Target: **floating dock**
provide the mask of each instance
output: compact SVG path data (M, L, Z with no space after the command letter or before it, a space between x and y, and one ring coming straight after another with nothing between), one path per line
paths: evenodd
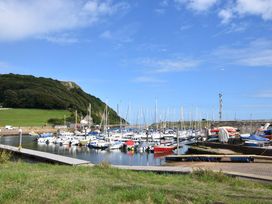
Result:
M225 149L232 150L232 151L244 154L250 154L268 156L272 156L272 148L262 147L250 147L239 144L227 144L216 142L199 142L197 145L193 145L197 147L198 145L202 146L211 147L209 148Z
M4 145L0 144L0 149L12 152L18 155L23 155L21 156L29 158L33 158L36 160L40 160L49 162L62 164L69 165L84 165L88 164L89 165L94 165L88 161L59 155L50 153L44 152L28 149L22 148L20 149L17 147L6 145Z
M199 161L204 162L202 161L213 162L227 161L234 162L254 162L255 159L263 160L272 161L272 157L268 156L254 155L241 155L239 154L235 155L231 154L231 155L224 154L222 155L212 154L206 155L208 154L192 154L188 155L170 155L165 157L166 161L180 161L178 162L187 161Z

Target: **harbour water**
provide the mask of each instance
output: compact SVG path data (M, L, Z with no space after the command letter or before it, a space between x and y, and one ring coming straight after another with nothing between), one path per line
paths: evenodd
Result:
M46 144L39 144L35 141L36 137L32 136L23 136L22 147L25 148L41 151L57 154L70 157L86 160L92 162L90 163L98 164L102 162L106 162L115 165L120 165L141 166L145 166L164 165L165 163L164 155L144 152L141 153L137 152L129 151L125 152L120 150L103 150L91 149L87 147L71 146L72 147L66 146L61 146L53 144L48 145ZM7 136L3 137L0 137L0 143L5 145L18 146L19 144L19 137L15 136ZM183 149L185 150L181 149L181 151L185 151L186 147Z

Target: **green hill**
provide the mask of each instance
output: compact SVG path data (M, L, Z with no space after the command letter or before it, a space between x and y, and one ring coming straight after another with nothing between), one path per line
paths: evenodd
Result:
M94 123L100 123L106 104L96 97L86 93L77 85L73 82L65 82L56 80L49 78L37 77L26 75L4 74L0 76L0 106L4 107L13 108L22 108L58 110L66 110L73 111L77 110L79 114L85 115L87 112L87 108L91 103L92 107L92 116ZM113 109L109 108L109 121L111 124L115 124L119 123L119 117Z
M2 127L6 125L11 125L17 127L21 126L22 127L38 126L42 126L48 123L48 120L53 118L61 120L64 120L64 116L68 118L72 114L68 111L62 110L55 110L35 109L0 109L0 127Z

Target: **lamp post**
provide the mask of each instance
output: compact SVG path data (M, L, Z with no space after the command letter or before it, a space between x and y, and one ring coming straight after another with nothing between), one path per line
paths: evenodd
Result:
M19 130L19 145L18 150L20 151L22 148L22 132L23 132L21 128Z

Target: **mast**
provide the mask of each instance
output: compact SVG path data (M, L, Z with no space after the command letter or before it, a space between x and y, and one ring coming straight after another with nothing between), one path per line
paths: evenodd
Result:
M77 110L75 110L75 132L77 129Z
M119 104L117 104L117 111L120 121L119 122L119 126L120 132L122 135L122 119L120 115Z
M88 121L88 127L90 130L92 123L91 110L91 104L90 102L88 109L88 117L87 115Z
M105 129L107 135L108 129L108 107L106 102L105 113Z
M192 129L192 112L190 110L189 114L189 118L190 122L189 123L190 129Z
M128 122L129 118L130 104L129 102L126 115L126 123L127 121L126 125Z
M148 127L147 126L145 114L145 110L143 110L142 115L143 113L143 117L144 129Z
M181 107L180 112L180 130L183 130L184 129L183 124L183 119L184 121L183 116L183 107Z
M222 119L222 115L223 101L222 96L223 98L223 94L219 93L219 121L223 120Z
M156 130L158 130L157 116L157 98L155 101L155 118Z

